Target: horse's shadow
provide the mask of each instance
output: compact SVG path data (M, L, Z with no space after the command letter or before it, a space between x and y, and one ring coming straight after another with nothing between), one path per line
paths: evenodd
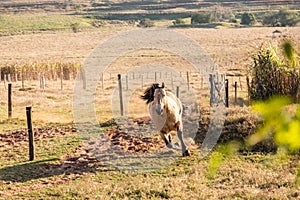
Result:
M37 160L39 161L28 162L11 166L8 166L0 169L0 180L10 182L26 182L32 180L43 178L47 178L59 175L81 174L86 173L95 173L96 171L107 170L106 168L101 169L98 164L92 164L89 162L84 162L73 164L67 165L60 163L59 159L53 158L54 159Z

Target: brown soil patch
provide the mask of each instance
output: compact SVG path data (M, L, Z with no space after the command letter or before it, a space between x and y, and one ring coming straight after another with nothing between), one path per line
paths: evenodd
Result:
M28 130L26 129L18 129L20 130L16 130L6 133L0 133L0 148L5 146L10 145L14 146L16 143L24 142L28 141ZM68 133L74 133L77 131L74 129L65 128L49 127L45 127L41 128L34 128L33 132L34 134L34 140L37 141L46 138L52 138L58 135L64 135Z
M115 128L113 129L107 130L106 134L113 144L119 146L122 150L130 152L140 152L153 151L163 147L164 143L158 138L154 138L146 137L140 138L133 135L131 135L123 131L122 131Z

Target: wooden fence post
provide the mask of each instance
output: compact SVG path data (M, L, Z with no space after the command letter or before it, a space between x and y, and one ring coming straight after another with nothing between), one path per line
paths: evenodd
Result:
M85 71L82 67L80 70L80 71L82 79L83 89L86 90L86 86L87 84Z
M11 118L12 116L12 85L10 82L8 85L8 118Z
M61 90L63 90L63 77L64 77L62 68L61 67L60 78Z
M237 102L237 84L236 80L234 85L235 99L235 105Z
M120 105L120 111L122 117L124 114L123 102L122 89L121 74L118 74L118 79L119 91Z
M22 88L23 90L25 86L24 83L24 69L22 66L21 75Z
M126 90L128 90L128 75L125 75L126 83Z
M240 75L239 77L240 87L241 90L243 90L241 79Z
M177 86L176 89L176 95L178 99L179 97L179 86Z
M215 99L214 86L215 88L214 83L214 78L212 74L209 75L210 89L210 104L211 106L214 102L215 104Z
M187 73L187 80L188 92L190 89L189 76L189 72L187 71L186 75Z
M40 77L40 89L45 90L45 84L46 86L45 80L45 76L43 75L41 76Z
M250 81L248 75L246 78L248 93L248 104L250 105L251 104L250 91L251 87L250 86Z
M228 95L229 92L228 87L229 83L228 85L228 79L226 79L225 82L225 107L227 107L228 109L229 105L229 93Z
M30 161L34 160L34 138L32 126L31 109L30 105L29 107L26 107L27 124L28 130L29 146L29 159Z
M102 90L104 90L104 73L103 71L101 75L102 85Z

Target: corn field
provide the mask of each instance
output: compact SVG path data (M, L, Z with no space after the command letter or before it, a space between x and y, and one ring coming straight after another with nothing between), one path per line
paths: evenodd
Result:
M56 80L58 79L69 80L75 77L76 77L77 72L81 67L81 63L75 62L66 63L58 62L45 63L35 62L31 62L33 63L14 64L0 65L0 81L2 80L13 81L18 81L23 80L21 81L36 80L40 80L41 76L48 80Z
M299 101L300 85L300 80L299 69L295 66L290 66L284 62L284 59L279 58L277 50L273 47L269 45L267 46L262 46L257 54L253 56L253 66L251 66L251 81L248 81L249 96L251 100L266 100L273 96L287 96L291 98L295 101Z

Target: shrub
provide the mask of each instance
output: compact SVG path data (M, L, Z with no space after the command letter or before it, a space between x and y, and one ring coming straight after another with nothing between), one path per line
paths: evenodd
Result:
M180 18L176 19L174 22L173 20L173 25L176 25L185 24L185 23L184 19Z
M202 12L201 13L193 14L191 18L191 24L198 24L207 23L211 23L212 19L212 17L210 13Z
M241 24L246 25L254 25L256 23L256 19L254 15L252 14L254 13L244 13L242 16L241 20Z
M146 28L155 26L154 25L154 23L151 19L145 18L141 20L140 21L138 25L140 27L145 27Z
M71 24L70 26L73 32L75 33L79 32L79 27L80 27L79 23L76 22L76 23Z
M101 27L105 25L105 21L101 20L96 20L96 19L92 21L91 24L92 26L97 28Z

